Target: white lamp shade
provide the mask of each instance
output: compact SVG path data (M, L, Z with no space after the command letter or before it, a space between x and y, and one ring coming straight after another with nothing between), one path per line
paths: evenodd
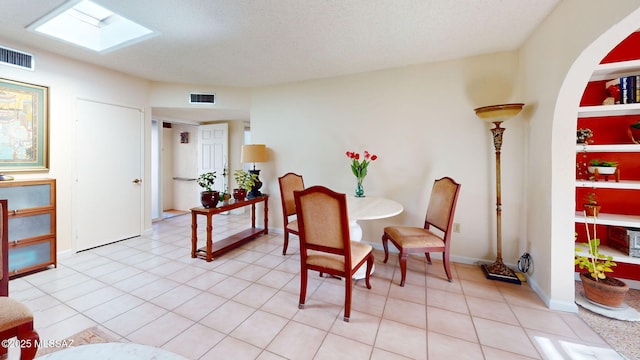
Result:
M509 104L504 104L481 107L474 109L477 116L483 120L490 123L503 122L517 115L521 111L524 104L520 103L513 103Z
M248 145L243 145L241 151L241 162L246 163L266 162L268 160L267 151L266 145L262 144L252 144Z

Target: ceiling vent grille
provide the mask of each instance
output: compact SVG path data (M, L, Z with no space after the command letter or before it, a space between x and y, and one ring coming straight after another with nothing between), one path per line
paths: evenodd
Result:
M190 98L189 102L192 104L215 104L215 94L213 93L190 93Z
M33 55L31 54L19 51L2 46L0 46L0 64L3 64L20 68L25 69L34 70L34 66Z

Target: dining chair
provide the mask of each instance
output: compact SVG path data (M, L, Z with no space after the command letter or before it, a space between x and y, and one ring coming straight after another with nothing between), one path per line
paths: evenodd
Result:
M362 242L350 240L349 225L346 195L335 192L323 186L314 186L307 189L293 192L296 206L299 230L301 269L301 282L299 308L303 309L305 305L307 286L308 270L318 271L322 274L326 273L335 277L345 278L345 299L343 320L349 323L352 296L353 276L363 264L367 263L365 281L367 289L371 289L370 276L374 261L371 245Z
M449 251L453 221L456 205L461 185L457 183L450 177L444 177L434 182L423 227L399 226L385 226L382 241L385 257L383 262L386 263L389 255L388 246L388 240L399 250L399 258L401 273L401 288L405 285L408 254L413 253L424 253L429 264L431 264L430 252L442 252L442 258L445 272L449 282L452 282L449 259ZM432 231L432 227L438 229L438 233Z
M304 189L303 176L290 172L278 178L281 196L283 217L284 241L282 254L285 255L288 247L289 238L289 234L299 235L298 223L296 219L290 220L292 216L296 215L296 208L293 193L295 191Z
M39 336L33 327L33 315L29 308L17 300L8 297L8 280L9 276L8 267L8 237L7 200L0 200L0 235L1 241L0 250L0 338L1 342L0 349L0 359L8 353L8 344L13 344L15 343L5 341L13 338L17 338L16 344L20 346L20 360L30 360L34 358L38 349Z

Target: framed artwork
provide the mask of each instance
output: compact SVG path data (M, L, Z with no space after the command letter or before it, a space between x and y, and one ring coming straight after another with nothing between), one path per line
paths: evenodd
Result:
M48 87L26 83L0 78L0 174L6 172L36 172L49 170L48 107Z
M180 135L180 143L189 143L189 132L181 132Z

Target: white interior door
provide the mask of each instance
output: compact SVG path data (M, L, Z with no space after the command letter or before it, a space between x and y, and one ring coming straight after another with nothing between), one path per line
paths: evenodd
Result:
M228 153L228 124L224 123L220 124L202 125L198 127L198 175L206 172L215 171L217 176L214 186L214 190L223 191L229 177L223 179L223 174L227 165Z
M143 147L144 114L138 109L80 99L77 102L77 145L75 153L77 157L73 215L75 234L73 241L73 248L78 251L141 235L143 226Z

